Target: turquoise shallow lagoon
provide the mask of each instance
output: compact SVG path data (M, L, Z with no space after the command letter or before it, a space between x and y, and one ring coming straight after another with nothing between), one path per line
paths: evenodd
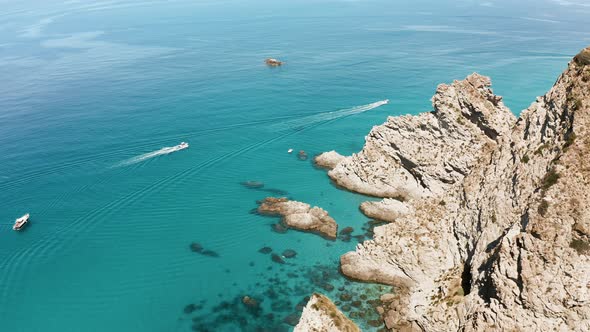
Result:
M0 330L13 332L92 331L224 331L291 330L284 318L296 319L298 302L318 290L337 300L344 291L363 301L361 308L351 308L356 322L373 331L370 301L379 295L379 286L353 283L338 275L338 256L353 249L360 237L334 241L291 230L281 235L270 228L277 220L252 213L257 200L278 193L325 208L343 227L353 227L353 235L367 235L368 219L358 212L358 205L369 198L334 188L323 170L312 167L311 156L332 149L348 155L361 149L367 132L389 116L430 111L430 99L439 83L460 79L475 71L492 77L495 91L516 114L549 88L572 56L590 43L587 27L590 7L573 1L414 1L410 4L387 1L131 1L0 1L0 210ZM128 160L182 142L190 142L191 148L132 163ZM298 254L280 265L258 250L267 245L278 255L288 248ZM12 220L29 211L33 218L24 232L12 232ZM260 310L249 309L239 301L245 294L262 301ZM267 68L262 61L269 56L286 61L282 68ZM194 241L218 255L201 255L188 249ZM387 99L391 103L363 112L361 106ZM239 184L245 181L262 181L266 187L254 190ZM305 150L311 158L302 162L287 149Z

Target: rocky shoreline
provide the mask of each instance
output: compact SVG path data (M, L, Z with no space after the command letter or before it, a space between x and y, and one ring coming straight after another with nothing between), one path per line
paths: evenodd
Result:
M461 81L439 85L433 99L433 111L415 116L390 117L385 124L372 129L361 152L344 158L333 151L315 158L317 165L330 169L329 176L338 185L351 191L382 198L383 202L364 202L360 208L366 215L390 223L374 228L374 238L358 245L356 250L341 256L341 272L353 279L396 286L396 294L384 294L380 312L388 330L412 331L565 330L590 331L590 163L587 158L590 149L590 47L574 58L549 92L535 101L518 119L502 104L502 98L493 94L489 78L474 73ZM305 311L299 324L311 329L311 322L324 321ZM336 330L329 323L320 330Z

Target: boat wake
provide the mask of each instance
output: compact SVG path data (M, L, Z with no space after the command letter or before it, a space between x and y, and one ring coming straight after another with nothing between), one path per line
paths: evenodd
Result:
M275 130L301 129L313 124L321 122L325 122L369 111L389 103L388 99L373 103L335 111L316 114L282 122L271 127Z
M165 147L158 150L130 158L121 162L117 163L114 167L122 167L131 165L142 162L144 161L158 156L165 155L185 149L189 146L184 142L180 144L172 147Z

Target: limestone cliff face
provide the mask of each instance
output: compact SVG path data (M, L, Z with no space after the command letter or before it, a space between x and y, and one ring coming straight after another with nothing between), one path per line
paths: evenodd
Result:
M434 112L413 116L390 117L385 124L373 128L367 137L365 146L361 152L345 159L329 172L329 176L338 184L353 191L379 197L393 197L416 198L442 194L454 184L460 182L488 145L495 145L496 136L508 129L515 120L513 115L503 104L500 97L493 94L490 88L490 79L474 73L462 81L456 81L450 85L443 84L439 86L433 100Z
M387 201L365 205L369 214L393 222L375 229L375 238L357 246L356 251L341 256L341 271L352 278L399 286L394 300L385 304L384 320L388 328L431 331L546 330L590 330L590 151L590 47L575 57L548 93L538 99L516 120L491 91L489 79L475 74L462 81L440 86L433 100L434 112L417 116L389 118L384 125L373 128L362 151L339 162L328 175L340 185L354 191L381 197L406 197L405 206Z

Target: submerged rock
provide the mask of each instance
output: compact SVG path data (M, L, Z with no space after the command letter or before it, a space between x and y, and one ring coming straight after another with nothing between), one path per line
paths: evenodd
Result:
M302 150L300 152L299 150L298 156L297 154L298 159L302 161L306 161L308 158L308 156L306 152Z
M184 310L183 310L185 314L189 314L197 310L197 308L196 304L189 304L185 306Z
M268 254L272 252L272 248L270 247L264 247L258 250L259 252L264 254Z
M199 253L200 252L204 249L203 248L201 244L193 242L194 243L191 243L189 247L191 251Z
M326 211L318 207L312 207L308 204L295 201L291 201L286 198L277 198L269 197L260 202L258 210L260 214L279 216L283 216L282 221L288 226L303 231L308 231L317 233L331 239L335 239L338 227L335 220L329 216Z
M297 313L293 313L284 318L284 323L285 323L292 326L296 326L299 320L299 316Z
M274 232L282 234L287 232L288 231L288 227L287 227L281 223L275 223L277 224L273 224L271 227Z
M296 256L297 255L296 251L291 249L286 249L288 250L283 251L282 256L286 258L292 258Z
M273 253L271 256L271 260L274 262L281 264L285 264L285 262L282 257L277 254Z
M239 183L246 188L255 189L259 189L264 187L264 183L259 181L247 181Z
M194 242L190 244L189 247L191 251L205 256L214 257L219 257L219 255L217 252L210 250L204 249L202 245L198 243Z
M210 250L202 250L204 251L199 252L203 255L211 257L219 257L219 254L217 252Z
M348 235L350 234L355 230L351 227L345 227L345 228L341 230L339 234L342 235Z

